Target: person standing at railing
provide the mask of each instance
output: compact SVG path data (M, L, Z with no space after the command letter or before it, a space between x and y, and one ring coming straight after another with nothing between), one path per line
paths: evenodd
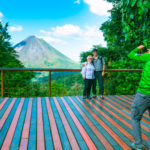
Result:
M93 58L90 54L87 58L87 62L85 62L85 64L83 68L82 67L82 72L81 72L83 77L84 83L83 97L84 99L86 98L90 98L90 96L91 88L94 83L95 77L94 73L95 69L92 62L93 60ZM93 93L94 95L97 93Z
M99 94L101 94L101 96L100 96L103 100L104 98L103 96L104 92L103 77L105 73L104 70L105 72L105 62L103 58L101 57L103 56L98 56L98 53L96 48L94 48L92 52L93 54L93 62L95 69L95 81L93 85L93 92L97 91L96 90L96 84L98 79L99 87Z
M101 94L100 98L104 99L103 95L104 93L103 77L105 73L105 60L101 57L103 56L98 56L98 53L96 48L95 47L92 51L93 55L93 62L92 62L95 68L95 73L94 71L95 77L95 79L92 87L93 93L95 93L93 96L93 98L94 98L98 97L96 96L96 89L97 81L98 79L99 87L99 94ZM85 63L83 63L82 65L84 68L85 64Z
M143 115L146 110L149 110L149 114L150 112L150 49L145 48L145 46L141 45L133 50L133 51L129 53L128 57L131 59L137 60L140 64L140 62L145 62L145 65L143 69L141 80L139 84L139 87L135 96L135 98L131 106L131 111L132 125L133 129L134 143L131 144L132 149L138 150L142 150L143 148L141 133L140 121L141 121ZM149 134L149 138L148 142L149 150L150 150L150 132ZM143 52L143 54L138 54L139 51Z

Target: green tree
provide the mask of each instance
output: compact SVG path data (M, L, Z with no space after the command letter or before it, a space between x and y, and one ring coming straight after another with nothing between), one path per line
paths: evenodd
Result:
M8 32L8 23L4 25L0 21L0 68L24 68L23 64L18 60L18 56L11 43L10 42L11 37ZM30 81L34 76L34 73L28 72L16 72L10 71L12 72L4 71L4 96L12 96L15 94L15 95L20 92L21 89L26 90L24 89L28 90L26 87ZM13 95L12 94L13 92Z

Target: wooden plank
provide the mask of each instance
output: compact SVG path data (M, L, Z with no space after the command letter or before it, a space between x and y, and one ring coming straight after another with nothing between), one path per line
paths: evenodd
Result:
M27 110L29 99L30 98L25 98L21 113L20 114L19 119L17 123L17 124L13 137L10 147L10 150L16 150L17 149L18 150L19 148L21 136L24 123Z
M65 129L67 135L71 146L73 148L71 149L79 150L80 149L76 140L72 131L66 118L60 106L56 97L54 97L54 102L57 108L58 112L60 116Z
M29 134L30 124L32 109L32 98L30 98L29 101L27 111L25 120L24 125L22 132L21 142L19 150L22 150L27 149L28 145Z
M95 145L87 133L83 127L80 123L76 116L75 116L73 112L70 108L69 105L68 105L63 97L61 97L62 101L64 104L69 113L77 127L85 141L90 150L97 150L96 146Z
M0 132L7 118L11 111L12 107L13 107L16 100L16 98L13 98L10 104L5 112L3 116L0 120Z
M93 117L94 118L98 121L101 126L113 137L118 144L119 145L124 149L129 150L130 150L129 146L121 139L120 138L117 134L108 127L98 116L94 113L93 112L91 109L84 104L83 106ZM80 99L80 103L81 102L80 98L79 100L78 97L76 97L79 101Z
M41 103L41 99L39 96L37 99L37 150L45 150L45 146L44 135L43 123L42 108Z
M42 104L43 118L44 125L43 123L44 127L43 125L44 129L45 143L45 149L48 150L54 150L53 142L52 135L51 131L50 126L48 115L46 104L45 97L42 97L42 101L41 99Z
M111 96L115 101L116 99L116 101L121 103L125 109L128 110L129 113L131 113L131 105L128 105L128 106L123 102L120 101L123 100L124 102L125 99L119 96L118 97L119 99L114 98L116 97ZM143 115L144 117L142 118L142 122L143 121L148 124L149 124L149 114L145 114L145 112ZM128 109L125 108L126 105L128 108ZM146 117L147 118L143 118L145 117ZM132 104L132 103L131 102L131 104Z
M132 130L132 125L130 124L121 117L109 110L107 107L103 106L104 109L119 120L130 129ZM115 107L109 103L108 103L104 101L104 103L105 103L111 107L120 114L123 115L123 116L131 121L131 117L127 115L121 111L116 107ZM142 138L147 141L148 139L148 138L143 132L142 134ZM150 129L143 125L140 126L145 130L146 130L147 133L149 130ZM94 101L99 105L101 106L101 102L100 104L96 99Z
M20 102L15 114L10 126L9 130L8 131L3 144L1 150L9 150L11 143L15 130L19 117L24 101L24 99L23 97L20 101Z
M0 104L0 112L1 110L9 98L7 97L5 98L4 98L2 102Z
M30 129L28 145L28 150L36 150L37 148L36 149L37 145L37 98L33 98L32 105L32 111L31 118Z
M50 102L48 97L44 98L46 99L46 103L48 114L50 124L52 135L54 147L54 149L62 150L63 149L62 146L60 138L57 127L56 123L52 110Z
M68 121L71 128L75 137L76 138L78 143L80 147L81 148L85 150L88 150L88 148L83 138L75 124L67 110L60 97L59 96L59 101L58 101L66 117L67 121Z
M104 146L106 148L104 149L113 150L114 149L111 145L106 139L99 131L90 120L89 118L88 120L88 118L82 111L77 104L73 101L71 97L68 97L70 101L71 101L74 106L78 111L82 117L83 117L86 122L90 127L94 133L98 138Z
M112 107L114 110L116 110L118 113L124 116L124 117L128 119L131 120L131 117L127 115L128 115L121 111L121 110L124 110L122 107L121 110L120 109L118 109L118 107L119 106L118 103L114 103L114 101L107 97L104 98L109 101L109 102L106 102L105 100L103 100L101 98L98 97L99 100L103 101L103 103L107 104L108 106ZM149 132L149 128L145 126L143 124L141 126L143 129L146 130L147 132ZM109 103L109 102L112 102L115 106L112 105L111 103ZM117 104L117 106L115 104ZM132 113L130 112L130 113ZM116 107L115 107L116 106Z

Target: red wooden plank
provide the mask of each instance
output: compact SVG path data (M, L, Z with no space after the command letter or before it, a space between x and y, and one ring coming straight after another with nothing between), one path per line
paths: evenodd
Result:
M5 104L9 98L7 97L5 98L4 98L2 102L0 104L0 111L2 108Z
M131 113L131 110L129 110L123 106L122 106L118 103L114 101L109 99L109 101L110 101L120 108L128 112L129 113ZM149 124L149 121L143 118L142 120L146 123ZM101 98L98 99L103 100ZM106 96L106 98L107 98L107 97ZM119 101L119 100L118 99L118 101Z
M119 118L121 117L117 115L108 109L108 108L104 106L102 107L112 115L122 122L124 124L129 128L132 130L132 125L127 122L121 118ZM105 101L102 102L104 103L111 107L115 110L120 114L127 118L127 119L131 120L131 117L127 115L123 112L121 111L116 107L115 107L109 103ZM141 125L142 128L148 132L149 132L149 128L145 127L147 126ZM142 133L143 140L144 138L147 142L148 137L144 134ZM97 103L101 106L103 104L99 103L98 102L95 98L95 102ZM109 100L109 98L105 97L105 98Z
M86 122L90 127L94 133L104 146L106 150L114 150L114 149L104 136L102 135L96 127L88 118L82 111L77 104L73 101L71 97L68 97L70 101L71 101L74 106L78 111L82 117L83 117Z
M27 150L28 146L28 139L21 139L21 143L19 149L20 150L20 149L23 150Z
M39 96L37 99L37 150L45 150L44 134L43 123L42 108L41 103L41 99Z
M104 103L111 107L119 113L128 119L131 120L131 117L126 114L117 108L118 107L120 106L118 104L117 107L114 106L102 99L98 97L99 100L103 101L103 103ZM142 128L148 132L149 132L149 128L145 127L147 126L141 125ZM105 100L106 99L111 102L114 103L114 101L113 101L109 98L105 96ZM122 108L123 110L125 109L123 108ZM116 102L115 104L117 104ZM130 111L129 113L131 113Z
M102 127L111 135L118 144L119 145L124 149L126 150L130 150L129 146L121 139L120 138L117 134L110 129L98 116L94 113L93 112L91 109L84 104L83 106L93 117L93 119L94 117L96 121L97 120Z
M16 98L12 99L12 100L4 114L0 120L0 130L1 130L9 114L10 113L13 106L16 100Z
M22 134L20 148L18 149L22 150L26 149L28 145L29 134L30 124L32 109L32 98L30 98L29 101L27 111L25 120L23 129Z
M125 106L126 106L131 109L131 105L128 105L123 102L122 102L114 97L112 95L111 97L117 101L118 101L124 105ZM119 96L117 96L118 98L124 101L127 101L125 99ZM143 118L142 120L147 123L149 124L149 121ZM146 117L149 119L149 115L145 114L142 115ZM129 103L132 104L132 102ZM128 111L129 111L129 110L128 109Z
M12 121L9 129L6 136L3 144L1 150L9 150L9 148L11 144L12 139L16 128L17 124L20 114L20 112L21 112L25 97L24 99L23 97L20 101L20 102L16 111L14 117Z
M95 145L87 133L83 127L80 123L79 121L69 106L66 102L64 98L62 97L61 96L62 101L64 104L67 110L72 118L78 129L81 134L87 145L90 150L97 150L96 146Z
M63 149L62 146L60 138L57 127L55 119L53 113L50 102L48 97L44 98L46 99L46 103L48 114L50 125L51 130L52 134L53 143L54 145L54 149L58 150L62 150Z
M72 149L79 150L80 150L80 149L76 140L72 131L66 118L58 102L56 97L54 97L54 101L57 108L58 112L60 116L64 127L69 141L72 148Z

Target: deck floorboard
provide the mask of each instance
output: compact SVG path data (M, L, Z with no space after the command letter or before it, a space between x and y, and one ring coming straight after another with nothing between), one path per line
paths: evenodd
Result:
M89 150L130 150L130 145L133 140L132 134L131 117L131 105L135 96L129 95L111 95L107 96L104 96L104 100L98 98L94 99L84 99L80 96L60 97L51 97L17 98L10 98L8 97L0 99L0 150L12 150L16 149L25 150L37 150L35 149L44 150L72 150ZM147 143L148 139L149 129L149 116L148 112L145 112L141 121L142 133L143 142L145 146L144 149L146 150Z

